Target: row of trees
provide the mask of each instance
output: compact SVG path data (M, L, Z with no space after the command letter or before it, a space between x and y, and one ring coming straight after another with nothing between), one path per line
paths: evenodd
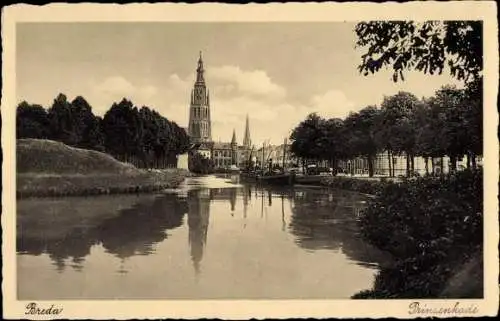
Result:
M323 119L313 113L297 126L291 135L293 153L301 158L323 160L331 160L333 167L338 159L347 159L359 156L368 158L370 176L373 175L373 161L376 153L387 150L390 167L392 155L407 155L407 175L414 167L414 156L422 156L426 158L449 156L451 161L451 170L455 170L457 158L467 154L468 166L475 167L475 155L482 155L483 57L483 28L482 21L387 21L379 20L358 22L354 31L357 37L356 45L358 49L364 49L358 71L366 76L387 68L392 69L393 82L404 81L404 71L417 71L432 75L441 74L447 66L452 76L464 82L466 89L462 90L447 86L437 91L434 97L420 100L410 93L404 92L385 98L380 108L369 106L356 113L352 113L345 119Z
M69 102L64 94L59 94L55 99L51 107L47 109L40 105L33 105L24 101L19 104L17 108L16 130L17 138L28 138L49 139L62 142L71 146L107 152L122 161L130 162L139 167L167 167L176 165L177 155L186 152L189 146L189 138L185 130L153 110L147 107L137 108L131 101L124 99L118 103L113 103L111 107L102 118L93 114L91 106L83 97L79 96Z
M344 119L324 119L316 114L311 114L292 131L291 138L291 150L297 156L304 159L327 160L336 168L338 160L345 160L364 156L368 162L369 175L374 176L374 161L378 152L387 151L390 173L395 175L391 160L394 155L407 155L407 174L414 170L414 157L419 156L425 157L426 161L430 158L449 156L452 171L456 169L457 160L467 154L468 167L476 167L475 157L482 154L482 103L469 90L446 86L438 90L433 97L420 99L408 92L400 92L392 96L385 97L381 106L369 106L355 113L351 113Z

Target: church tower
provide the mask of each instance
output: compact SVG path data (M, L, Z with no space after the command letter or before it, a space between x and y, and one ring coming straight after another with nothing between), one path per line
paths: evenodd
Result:
M210 105L209 96L209 92L206 86L204 76L204 69L201 51L198 62L196 79L193 90L191 91L191 95L188 132L192 143L204 143L212 141L211 134Z

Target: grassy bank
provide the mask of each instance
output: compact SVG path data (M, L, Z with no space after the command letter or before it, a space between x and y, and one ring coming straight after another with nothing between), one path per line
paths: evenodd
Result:
M127 193L143 193L160 191L167 188L176 188L189 173L185 170L171 169L150 171L138 169L132 165L120 162L106 154L95 151L73 148L58 142L32 139L17 140L17 167L16 192L18 198L33 197L68 196L110 194Z

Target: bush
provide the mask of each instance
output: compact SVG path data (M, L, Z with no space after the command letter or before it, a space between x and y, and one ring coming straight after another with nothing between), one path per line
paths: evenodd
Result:
M373 243L382 249L390 252L394 255L403 259L429 253L434 255L449 256L448 249L458 250L482 243L483 231L482 226L483 204L482 179L482 171L464 171L456 174L441 178L422 178L397 184L388 184L377 193L377 197L372 200L360 219L361 229L364 235Z
M214 167L213 163L210 159L206 158L202 155L196 152L191 152L188 157L188 167L191 172L198 174L209 174L214 172Z
M362 212L359 223L361 231L364 237L379 248L392 254L396 260L395 266L384 270L378 275L375 287L376 292L365 291L357 294L355 298L378 297L434 297L442 291L457 266L461 266L471 259L471 253L481 253L483 238L483 175L481 170L472 171L468 170L438 178L427 177L404 181L398 184L388 184L378 192L375 198L370 201L367 208ZM482 270L478 274L482 277ZM473 290L474 295L479 294Z

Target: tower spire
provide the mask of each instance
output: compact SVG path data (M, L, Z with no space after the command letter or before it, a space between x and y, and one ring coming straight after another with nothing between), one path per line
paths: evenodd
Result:
M246 117L245 134L244 132L243 146L247 147L245 148L250 148L251 144L250 134L249 123L249 118L247 113Z
M200 51L199 54L198 66L196 72L197 70L197 78L196 82L199 83L203 83L205 82L204 77L204 69L202 57L202 51Z
M233 144L237 144L235 130L234 128L233 131L231 143L231 144L235 145Z

